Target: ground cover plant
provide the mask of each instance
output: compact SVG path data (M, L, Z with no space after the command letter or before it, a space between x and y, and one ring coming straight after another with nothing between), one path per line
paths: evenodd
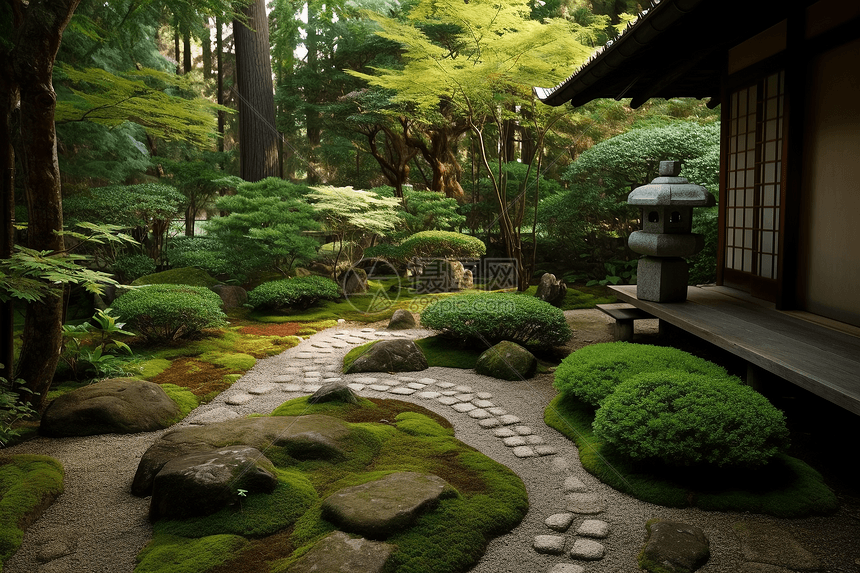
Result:
M310 404L307 396L285 402L271 414L275 417L320 414L337 417L349 423L348 455L334 460L298 460L274 447L266 453L275 464L279 485L272 494L252 494L241 498L241 504L208 516L182 520L158 520L154 525L154 539L139 555L135 573L162 573L187 570L199 573L240 573L248 571L284 571L336 527L322 517L322 499L343 488L371 481L393 472L410 471L437 474L457 490L457 495L441 500L435 509L420 516L411 526L388 537L387 542L398 546L383 570L392 573L441 573L465 571L477 562L490 538L512 529L525 515L529 504L523 483L513 472L455 439L450 424L443 418L416 405L394 400L360 400L359 404L329 403ZM205 560L197 553L205 549Z

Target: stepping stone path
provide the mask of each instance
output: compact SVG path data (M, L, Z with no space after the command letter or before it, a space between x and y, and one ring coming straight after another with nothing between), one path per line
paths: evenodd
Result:
M387 394L399 397L409 396L419 400L433 400L452 409L452 414L467 416L510 449L512 456L523 460L554 455L558 452L530 427L522 424L521 419L493 401L493 394L475 388L432 378L399 376L376 372L374 376L348 376L345 383L356 393ZM611 535L611 525L599 518L606 508L606 500L590 491L588 486L577 476L567 475L561 485L557 512L545 518L546 532L535 537L531 548L538 553L556 556L562 561L549 568L547 573L585 573L587 562L602 559L607 551L601 541ZM259 394L276 391L292 393L314 393L325 383L342 380L341 358L349 348L374 340L410 336L402 332L386 332L366 328L359 330L342 330L304 342L294 349L295 363L270 380L271 384L261 384L245 393L235 394L224 400L229 407L249 404ZM222 418L232 416L228 408L219 408L214 417ZM201 423L210 421L202 418Z

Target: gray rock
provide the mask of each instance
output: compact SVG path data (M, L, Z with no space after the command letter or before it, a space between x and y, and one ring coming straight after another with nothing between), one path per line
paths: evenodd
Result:
M605 548L601 543L586 539L576 539L573 546L570 551L570 556L575 559L587 560L590 561L602 559L605 554Z
M424 264L418 277L416 287L419 293L453 292L466 288L472 278L470 272L468 278L461 262L444 259L435 259Z
M563 488L565 493L577 493L586 492L587 488L583 482L579 478L575 476L568 476L565 480Z
M320 541L309 551L286 570L287 573L380 573L386 561L394 550L395 546L383 542L373 541L362 538L354 538L341 531L335 531Z
M387 330L404 330L413 329L418 327L413 314L407 310L403 309L398 309L393 314L386 329Z
M596 494L582 493L572 493L566 495L567 509L568 511L580 514L598 514L605 510L606 503L603 498Z
M477 361L475 371L479 374L490 376L495 378L514 381L532 377L535 373L537 366L537 361L533 354L518 344L508 341L503 341L481 353Z
M412 340L403 339L395 340L382 340L371 345L345 369L345 373L370 372L404 372L424 370L428 368L428 362L422 351Z
M355 404L359 402L358 398L353 391L346 383L339 380L324 383L308 400L310 404L329 402L337 402Z
M222 300L222 308L225 310L240 308L247 302L248 298L247 291L243 288L239 286L229 285L215 285L209 288L214 292L219 295Z
M560 306L566 296L567 288L565 283L550 273L544 273L536 290L535 296L539 299L549 303L555 306Z
M702 567L710 556L708 540L701 528L678 522L655 519L646 522L647 535L646 544L638 559L640 568L655 572L690 573Z
M548 535L539 535L535 537L533 544L533 548L539 553L555 555L561 554L564 550L565 540L564 536Z
M82 436L113 433L121 434L153 431L165 428L175 422L180 412L179 408L157 384L133 379L110 379L80 388L59 397L50 404L42 417L40 431L43 435L55 437L70 436Z
M184 427L165 434L151 446L142 456L132 483L132 494L140 496L150 495L154 479L167 462L177 457L195 453L212 451L233 444L244 444L262 451L272 448L277 448L295 459L342 459L346 456L345 442L351 431L346 423L336 418L322 415L307 415L298 417L278 416L251 418L239 418L202 426Z
M57 532L52 535L52 538L46 541L40 545L36 556L36 560L41 563L47 563L74 553L77 549L78 541L77 535L72 533Z
M746 561L777 566L796 571L817 570L821 567L818 559L810 552L801 546L789 532L774 525L756 521L742 521L733 524L733 528L741 542L741 550Z
M367 273L362 269L353 267L342 273L338 278L338 282L341 287L342 292L347 295L367 292Z
M544 522L547 527L556 531L565 532L570 526L574 518L574 514L570 513L559 513L550 516Z
M324 500L322 506L322 516L342 529L375 539L383 539L407 526L421 514L433 509L441 499L458 495L455 489L439 476L414 472L401 472L388 475L380 479L360 485L341 489Z
M595 538L605 538L608 536L610 527L607 522L600 520L585 520L576 531L576 534L581 536Z
M150 519L169 518L184 518L210 514L240 501L240 490L249 493L271 493L278 483L273 464L256 448L239 445L206 452L198 452L174 458L167 462L155 477L150 505Z

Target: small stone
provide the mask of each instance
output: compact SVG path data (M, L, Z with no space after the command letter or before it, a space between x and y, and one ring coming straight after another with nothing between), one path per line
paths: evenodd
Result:
M313 393L320 389L323 386L320 384L306 384L302 387L304 391Z
M226 404L231 405L245 405L249 403L253 400L253 396L249 394L245 393L239 393L229 397L225 401Z
M273 381L277 383L283 383L292 382L294 377L290 375L280 375L275 377L274 376Z
M454 388L457 392L464 393L471 393L473 389L469 386L459 385Z
M303 390L303 385L298 384L288 383L289 384L284 384L280 387L282 391L289 392L299 392Z
M371 377L357 377L353 379L354 382L364 384L373 384L377 383L378 379L379 378Z
M472 404L468 402L462 402L452 405L453 409L458 412L465 413L475 409L476 407Z
M382 331L378 331L374 333L375 338L376 337L386 337L390 336L390 333Z
M311 346L317 348L327 348L328 344L324 342L320 341L313 341L312 343L311 341Z
M475 396L479 399L484 400L488 400L492 399L493 394L486 392L480 392Z
M584 492L588 490L587 486L576 476L569 476L565 479L564 486L564 493Z
M499 417L500 422L504 425L512 425L517 424L521 421L517 416L511 415L503 415Z
M566 495L567 507L568 511L580 514L597 514L605 511L605 501L598 495L586 493L572 493Z
M530 445L538 445L542 444L544 440L541 436L535 435L528 435L530 436L525 436L526 443Z
M440 393L445 396L453 397L454 396L458 393L457 392L453 390L442 390Z
M558 563L551 568L547 573L584 573L585 569L581 566L576 564L564 563Z
M474 395L472 394L466 393L456 394L455 396L457 399L463 402L470 402L474 399Z
M497 416L503 416L507 414L507 410L497 407L493 407L495 408L489 408L489 410L488 410L492 415Z
M499 420L495 418L487 418L479 421L479 426L486 429L499 427L500 423Z
M514 431L509 428L505 427L496 429L493 433L496 437L503 438L507 438L516 435Z
M331 343L332 348L341 349L346 348L348 345L344 342L340 341L336 341Z
M534 447L535 452L540 456L545 456L558 454L556 448L550 445L539 445Z
M319 354L332 354L333 350L330 348L319 348L314 350L316 351L315 352Z
M581 536L595 538L604 538L608 536L610 527L607 522L599 520L585 520L576 531L576 534Z
M342 377L325 377L327 378L323 378L322 382L325 383L337 382L342 381Z
M565 538L562 536L548 535L537 535L534 540L533 547L538 553L556 555L563 554L565 542Z
M298 352L295 357L299 359L313 359L315 355L314 353L308 352Z
M455 384L448 382L438 382L436 385L441 388L446 389L451 388L455 386Z
M605 554L605 547L600 543L595 541L584 539L576 539L570 551L571 558L592 561L602 559Z
M307 371L303 374L306 378L317 377L321 377L322 373L320 371L316 370L311 370L313 371Z
M427 385L433 384L436 382L435 379L429 378L421 378L417 380L419 383Z
M376 329L372 328L364 328L359 330L359 332L368 333L372 333L376 331Z
M374 384L369 386L370 389L377 391L384 392L388 391L389 387L390 386L379 384Z
M513 454L518 458L526 458L533 457L537 456L536 452L531 447L527 446L519 446L513 448Z
M407 384L407 387L417 390L420 390L424 388L425 386L426 385L422 384L416 382L412 382L412 383Z
M248 393L254 395L262 395L272 391L277 387L271 384L265 384L261 385L255 387L248 390Z
M514 429L515 432L520 435L529 435L533 433L532 429L530 427L526 426L516 426Z
M397 395L409 395L414 394L417 390L404 386L400 386L389 389L389 393Z
M444 396L440 398L439 397L438 402L444 405L445 405L451 406L458 403L460 402L455 398L451 396Z
M570 526L574 518L574 514L570 513L559 513L550 516L544 522L547 527L556 531L565 532Z
M329 364L331 359L327 358L314 358L313 362L318 365L325 364Z
M491 418L491 414L484 409L476 408L476 409L469 411L468 414L471 418L480 420L481 419Z
M402 383L406 383L405 384L417 382L417 379L413 377L398 377L397 380Z
M424 391L426 392L421 392L417 394L419 398L426 399L435 399L441 396L442 395L438 392L430 391Z
M351 389L356 392L358 392L362 391L365 387L365 386L361 384L351 383L346 385Z
M202 425L219 422L239 417L239 414L233 410L222 406L223 407L218 407L203 413L197 416L191 421L192 423Z
M524 446L526 443L524 438L520 436L513 436L502 439L505 446L510 447Z
M494 407L494 403L487 400L477 399L472 401L473 405L474 404L479 408L486 409Z

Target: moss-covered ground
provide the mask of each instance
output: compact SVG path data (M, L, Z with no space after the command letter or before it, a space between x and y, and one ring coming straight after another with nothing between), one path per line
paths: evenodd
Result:
M524 484L512 471L455 439L450 425L445 419L414 404L393 400L362 400L356 405L337 403L308 404L308 396L286 402L271 415L325 414L348 421L351 431L345 458L331 461L295 459L273 449L266 453L276 465L280 484L273 494L256 494L241 498L240 504L210 516L186 520L164 520L154 523L154 539L140 554L136 573L236 573L284 571L336 527L321 517L321 501L339 489L371 481L392 472L409 471L431 473L442 477L458 491L458 496L441 501L436 508L420 516L411 526L386 540L398 547L384 568L388 573L453 573L467 570L479 560L490 538L512 529L524 516L529 505ZM200 559L200 551L205 551L206 559Z
M583 467L602 481L615 489L647 502L670 507L684 507L693 506L712 511L744 511L774 515L780 517L801 517L813 514L826 514L836 510L839 502L819 473L803 461L784 454L777 455L767 466L758 469L718 468L710 466L677 468L655 463L635 463L616 452L593 434L594 408L571 396L558 394L545 409L545 422L576 443Z

